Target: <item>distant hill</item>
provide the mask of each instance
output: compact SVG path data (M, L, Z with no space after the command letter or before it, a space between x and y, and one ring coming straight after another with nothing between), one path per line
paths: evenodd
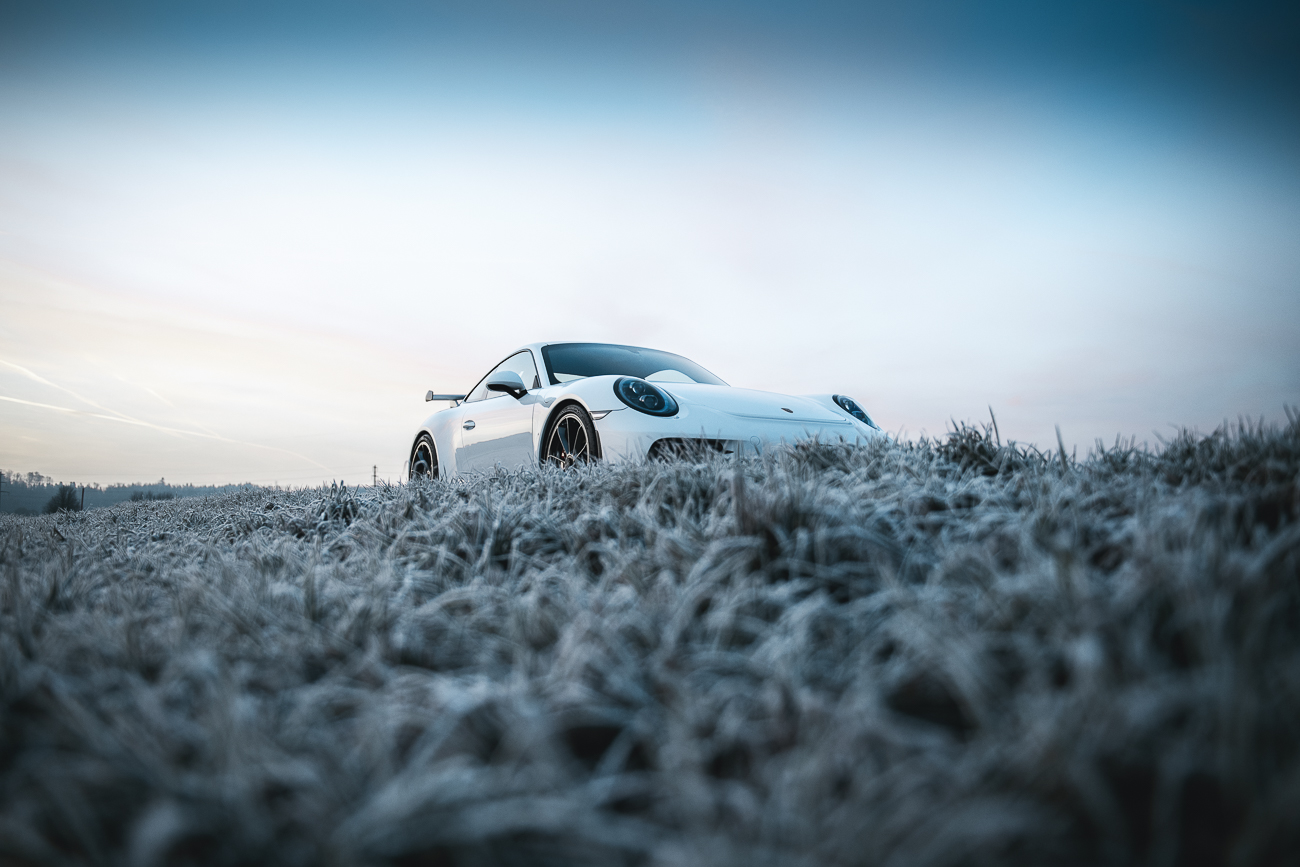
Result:
M218 486L172 485L161 479L155 483L114 484L104 487L97 485L85 485L84 504L86 509L101 508L132 500L152 500L190 497L247 490L257 487L248 483ZM74 481L59 481L35 472L21 473L0 470L0 513L19 514L41 514L50 499L58 494L61 487L75 487L79 504L83 486Z

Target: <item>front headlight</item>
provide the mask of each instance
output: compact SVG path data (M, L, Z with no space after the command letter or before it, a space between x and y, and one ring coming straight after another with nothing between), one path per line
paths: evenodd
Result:
M663 417L675 415L678 411L678 406L675 401L669 394L643 379L632 377L622 377L614 383L614 391L618 398L629 407L650 415Z
M846 412L873 428L879 430L880 428L860 406L853 400L847 396L839 395L833 395L834 402Z

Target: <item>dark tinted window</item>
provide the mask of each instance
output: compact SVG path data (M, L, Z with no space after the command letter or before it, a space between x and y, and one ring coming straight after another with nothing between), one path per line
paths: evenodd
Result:
M627 346L593 343L550 344L542 349L551 384L558 384L579 378L603 375L627 375L660 382L692 382L726 386L723 381L695 363L681 356L657 350Z

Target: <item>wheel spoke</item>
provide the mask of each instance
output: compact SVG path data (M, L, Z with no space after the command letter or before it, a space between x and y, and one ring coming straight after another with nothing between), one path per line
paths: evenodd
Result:
M562 465L563 459L563 452L558 437L558 427L557 430L553 430L549 436L547 448L547 460L553 463Z
M556 420L547 440L545 455L546 460L566 469L580 462L587 463L593 459L588 425L578 410L566 410L561 417Z
M426 442L419 442L416 447L411 459L410 475L412 479L420 478L431 479L435 477L437 472L437 465L436 456L430 443Z

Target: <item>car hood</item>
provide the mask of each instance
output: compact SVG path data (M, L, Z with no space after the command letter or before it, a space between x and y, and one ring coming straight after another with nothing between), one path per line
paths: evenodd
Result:
M700 405L741 417L805 422L821 424L834 423L851 424L848 420L813 401L803 398L756 390L695 383L654 383L682 401Z

